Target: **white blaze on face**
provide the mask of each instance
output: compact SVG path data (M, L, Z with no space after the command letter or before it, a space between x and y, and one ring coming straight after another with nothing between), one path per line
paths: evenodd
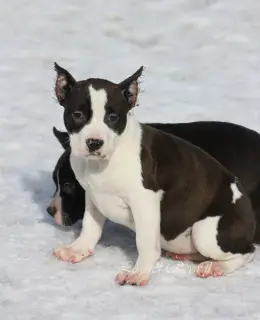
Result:
M112 150L114 145L114 141L117 135L104 123L105 114L106 112L105 108L107 101L107 92L103 89L95 90L91 84L88 89L89 90L90 100L92 112L92 116L89 123L88 123L77 133L73 133L70 137L70 142L73 154L77 156L88 156L88 150L86 144L86 139L99 139L104 141L102 148L98 150L101 154L101 156L109 154Z
M90 84L89 89L90 99L93 112L93 120L103 122L104 117L105 113L105 106L107 102L107 94L105 90L103 89L95 90Z
M235 204L237 200L241 198L243 194L240 192L237 186L236 182L232 183L231 183L230 187L232 191L233 194L232 203Z

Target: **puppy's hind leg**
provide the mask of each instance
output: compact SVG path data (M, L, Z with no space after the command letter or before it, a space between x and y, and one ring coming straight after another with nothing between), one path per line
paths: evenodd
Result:
M166 252L166 256L174 260L182 261L186 261L199 262L207 260L207 258L206 258L199 253L185 254L181 254L170 252Z
M221 216L211 216L197 222L193 225L192 234L194 245L202 255L214 260L200 263L196 271L196 275L199 277L221 276L232 272L239 268L240 268L253 259L254 249L252 242L255 228L255 224L252 211L250 205L245 205L245 201L247 204L247 199L241 200L236 204L230 205L228 212ZM245 207L248 211L244 212Z
M204 261L207 259L204 257L198 252L193 243L192 236L192 228L190 227L175 238L172 240L166 241L162 236L161 239L161 246L166 252L166 256L174 260L184 261L187 260L197 262Z

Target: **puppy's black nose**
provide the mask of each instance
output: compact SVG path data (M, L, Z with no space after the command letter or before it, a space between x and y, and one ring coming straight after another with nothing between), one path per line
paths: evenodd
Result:
M50 206L47 208L47 213L51 216L53 217L55 215L55 211L56 211L54 207Z
M104 143L104 141L99 139L87 139L86 142L87 146L89 150L89 152L93 152L96 151L101 148Z

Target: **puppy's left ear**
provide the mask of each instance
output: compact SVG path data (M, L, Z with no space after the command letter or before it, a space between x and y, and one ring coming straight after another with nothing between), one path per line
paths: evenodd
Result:
M144 67L142 66L132 75L120 83L119 82L119 87L121 90L127 101L129 105L129 109L132 109L136 104L139 91L139 84L138 80L140 76L141 76L144 69Z
M72 88L75 85L76 81L73 77L68 71L61 67L55 62L54 64L54 68L57 74L57 76L55 84L55 93L57 98L60 105L64 106L64 100L66 96Z
M70 146L69 136L67 132L64 132L60 131L55 127L53 127L53 133L62 146L65 150L69 148Z

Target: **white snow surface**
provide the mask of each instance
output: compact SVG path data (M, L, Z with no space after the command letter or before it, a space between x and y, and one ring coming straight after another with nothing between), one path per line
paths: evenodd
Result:
M260 132L260 0L111 0L75 1L63 0L50 1L38 0L1 0L0 21L1 48L0 53L0 207L1 211L0 230L1 251L0 266L0 320L33 320L130 319L260 319L260 259L259 248L253 262L242 269L228 276L214 279L197 279L192 272L193 265L189 263L182 264L162 258L162 267L154 274L149 285L143 288L117 286L113 279L122 266L137 258L134 234L120 226L108 222L95 255L85 262L74 265L58 261L52 255L53 248L71 242L79 232L80 225L68 230L55 227L45 211L54 190L51 173L62 150L52 134L53 124L63 130L62 107L55 102L53 90L54 80L53 62L56 61L69 70L78 79L101 77L120 82L144 64L147 68L143 77L142 90L136 113L141 121L181 122L200 120L226 120L245 125Z

